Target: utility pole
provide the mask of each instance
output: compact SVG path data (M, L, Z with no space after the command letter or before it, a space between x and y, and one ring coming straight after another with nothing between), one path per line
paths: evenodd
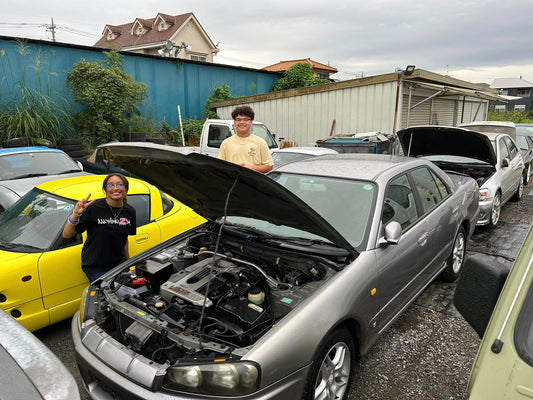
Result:
M55 30L56 26L54 25L53 18L51 18L51 25L47 26L46 30L52 32L52 41L55 42Z

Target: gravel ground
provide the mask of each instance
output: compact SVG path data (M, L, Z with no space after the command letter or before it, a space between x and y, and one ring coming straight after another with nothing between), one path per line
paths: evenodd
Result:
M437 281L429 285L423 293L377 342L366 356L359 360L354 367L355 377L350 390L349 399L356 400L429 400L467 400L466 389L470 370L480 342L479 337L452 305L455 284ZM533 182L520 202L506 204L502 211L501 222L495 230L477 229L468 245L468 252L483 252L500 256L502 262L512 262L533 220L533 196L529 194ZM64 362L79 384L82 400L90 400L81 384L81 379L75 362L70 335L70 319L34 333Z

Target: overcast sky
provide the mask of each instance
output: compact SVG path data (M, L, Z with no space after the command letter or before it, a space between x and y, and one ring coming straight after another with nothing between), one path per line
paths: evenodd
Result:
M0 18L0 35L51 40L51 33L45 29L52 19L57 26L56 41L93 46L107 24L118 25L134 21L137 17L146 19L155 17L158 12L174 15L193 12L214 43L219 43L220 53L213 59L217 63L259 68L285 60L308 58L335 67L339 72L332 77L342 80L391 72L411 64L423 69L469 81L490 83L496 78L520 77L533 83L533 24L532 20L533 0L449 0L445 1L423 0L374 0L370 1L352 0L321 1L311 0L228 1L224 0L130 0L126 1L94 0L83 2L68 0L3 0Z

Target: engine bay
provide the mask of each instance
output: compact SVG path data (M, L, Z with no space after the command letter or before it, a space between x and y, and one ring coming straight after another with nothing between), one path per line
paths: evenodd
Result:
M320 287L349 261L346 256L324 256L280 247L227 235L217 243L217 234L207 231L192 235L188 240L172 244L103 281L94 314L95 322L117 341L157 363L173 363L190 359L239 358L261 337Z

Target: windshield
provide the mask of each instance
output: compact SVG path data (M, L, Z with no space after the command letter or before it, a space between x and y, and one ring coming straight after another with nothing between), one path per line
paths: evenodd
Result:
M275 173L268 175L299 197L311 207L339 232L354 248L360 250L367 239L370 222L375 206L375 195L377 191L374 183L353 180L328 177L311 176L295 174Z
M68 200L53 196L50 194L34 188L20 199L3 214L0 218L0 248L12 248L12 251L25 251L25 247L35 250L45 250L49 248L61 232L68 216L71 213L74 206L74 200Z
M284 152L277 151L272 153L272 157L274 164L274 168L276 168L289 163L312 157L310 154L301 153L289 152L284 151Z
M34 174L39 176L59 174L71 171L82 171L77 163L64 153L49 151L26 152L0 155L0 180L7 180L34 175Z
M274 137L270 132L265 125L259 124L252 124L251 129L250 127L250 132L259 137L265 140L269 148L276 148L278 147L275 141Z

